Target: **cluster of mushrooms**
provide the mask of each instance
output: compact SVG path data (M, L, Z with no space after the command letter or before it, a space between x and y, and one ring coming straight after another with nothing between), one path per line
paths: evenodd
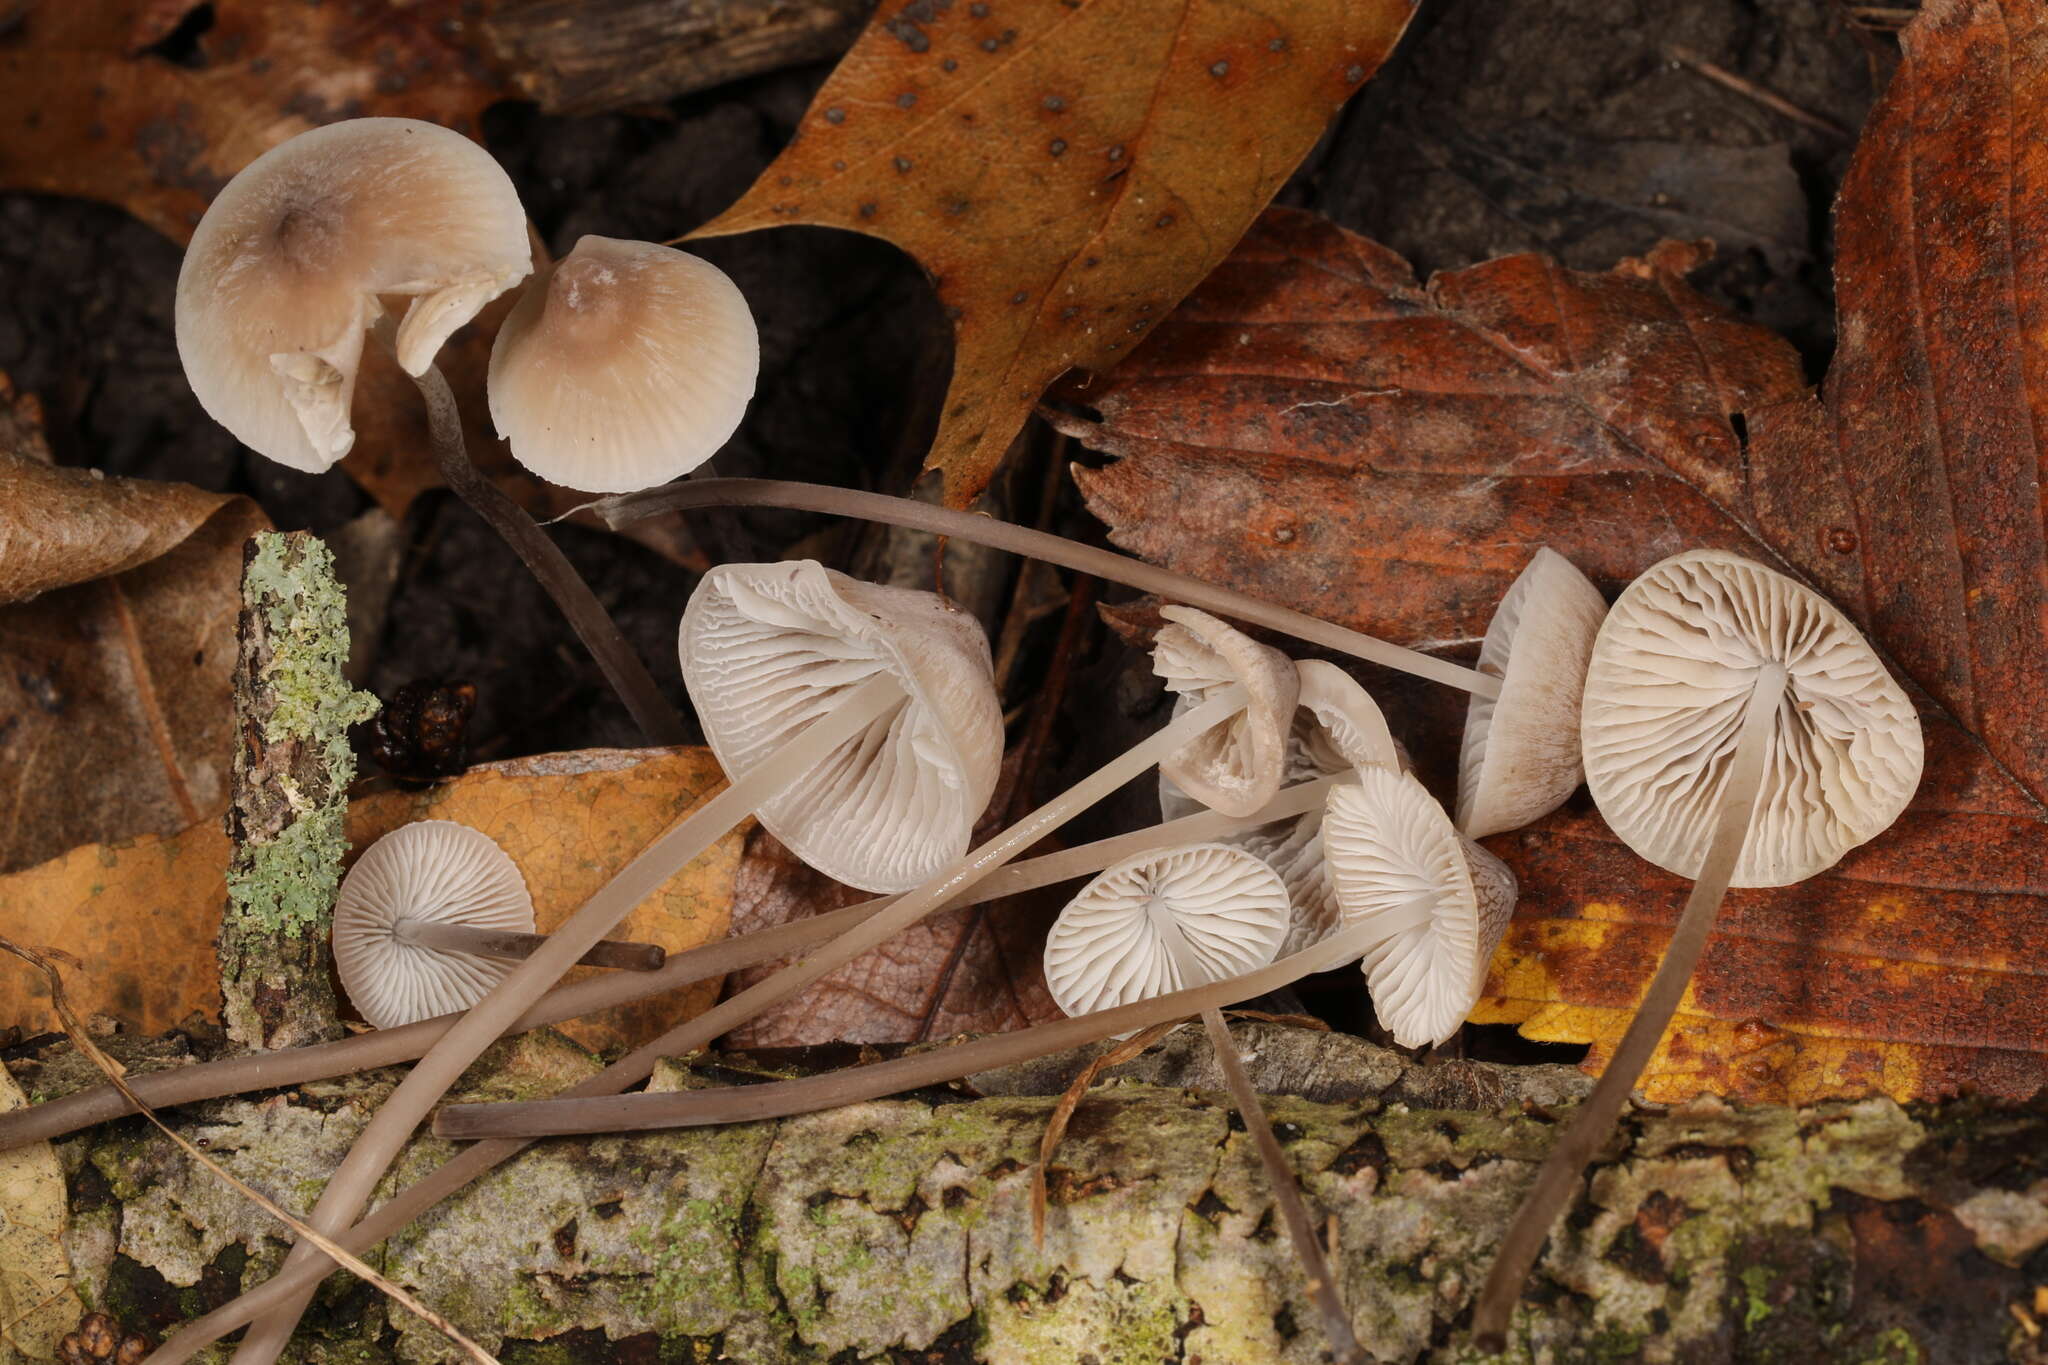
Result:
M1169 598L1153 666L1177 700L1165 727L978 848L970 835L996 787L1005 733L987 642L977 622L936 594L864 584L811 561L722 565L705 574L682 614L678 641L687 691L730 784L642 851L552 934L538 937L519 868L480 832L433 820L389 834L355 862L335 908L334 951L344 986L373 1031L336 1043L229 1059L133 1079L146 1103L166 1105L418 1059L329 1181L309 1221L349 1249L371 1246L540 1136L733 1122L826 1108L1193 1016L1202 1018L1259 1149L1338 1358L1357 1352L1334 1273L1218 1010L1316 972L1357 962L1381 1023L1405 1047L1444 1042L1471 1012L1516 900L1513 873L1475 841L1548 815L1584 782L1614 833L1649 861L1696 885L1636 1022L1503 1243L1475 1327L1496 1336L1545 1237L1672 1015L1726 887L1788 885L1822 870L1893 822L1919 783L1923 748L1915 708L1847 618L1803 585L1738 555L1702 549L1668 558L1628 586L1613 607L1563 556L1541 549L1510 588L1471 670L1107 552L920 505L803 485L712 479L655 487L698 466L738 425L757 367L754 326L740 293L714 267L668 247L585 237L561 263L532 273L524 216L504 172L468 140L427 124L373 118L308 132L259 159L225 188L197 232L178 286L178 339L193 385L209 412L257 451L302 469L325 469L352 444L348 401L367 332L421 382L443 470L537 569L600 660L624 647L543 535L470 471L452 401L432 366L440 344L490 300L534 273L500 331L489 372L491 416L517 459L554 483L615 494L614 522L688 506L771 504L896 520L1050 558ZM1046 942L1044 976L1068 1020L823 1076L764 1085L628 1095L661 1058L690 1053L936 911L1086 876ZM639 1048L556 1100L442 1107L433 1130L470 1146L362 1218L388 1166L464 1069L502 1035L790 957L793 963ZM671 955L604 936L683 864L751 816L817 870L876 896L862 905ZM1374 699L1343 667L1289 656L1225 623L1223 615L1470 692L1454 813L1417 781ZM174 1335L152 1359L178 1362L246 1323L241 1365L268 1365L333 1262L301 1244L276 1276ZM1156 767L1161 824L1010 865L1078 811ZM0 1118L0 1147L50 1137L126 1112L127 1101L105 1086ZM630 656L605 668L655 741L681 731L631 678ZM579 960L629 969L558 985Z

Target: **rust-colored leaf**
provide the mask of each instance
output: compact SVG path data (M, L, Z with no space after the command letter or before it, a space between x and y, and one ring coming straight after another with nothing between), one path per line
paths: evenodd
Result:
M229 844L217 821L207 821L179 834L80 847L48 863L0 878L0 922L21 943L91 948L85 969L69 974L68 991L79 1011L111 1013L151 1033L168 1028L194 1011L217 1014L218 990L213 945L224 889ZM356 850L400 824L426 818L455 819L491 834L519 866L533 895L539 928L549 931L676 817L722 786L721 772L707 750L677 749L564 753L483 766L428 792L375 795L352 804L347 833ZM743 835L735 832L680 872L624 923L623 935L681 950L724 935ZM710 1003L718 984L710 981L673 996L589 1017L564 1029L593 1048L637 1042ZM41 974L16 966L0 969L0 1025L17 1024L31 1032L57 1028Z
M1313 144L1330 116L1385 58L1409 21L1413 0L1304 0L1264 7L1191 0L888 0L807 111L797 138L735 207L693 235L720 235L791 223L841 227L884 238L909 252L929 271L956 330L954 374L928 467L942 470L948 502L963 506L978 495L1046 385L1070 367L1106 370L1223 257Z
M1010 902L940 912L905 930L787 1002L743 1025L727 1037L731 1045L745 1047L797 1046L833 1042L917 1042L959 1034L1007 1031L1063 1017L1044 986L1040 964L1046 918ZM752 834L733 890L733 933L752 932L870 899L868 894L843 886L806 866L763 829ZM760 981L782 964L768 964L734 974L736 989Z
M2036 15L2003 30L1991 0L1941 0L1915 28L1906 66L1878 113L1844 193L1842 346L1824 404L1809 397L1789 346L1707 303L1681 277L1698 255L1677 245L1591 276L1525 254L1418 281L1386 249L1303 214L1275 213L1106 385L1073 392L1102 422L1063 421L1116 463L1076 477L1118 542L1149 557L1396 639L1468 647L1535 546L1549 543L1613 589L1677 549L1719 545L1774 562L1814 581L1861 621L1900 670L1925 686L1929 768L1918 798L1894 829L1803 886L1731 893L1683 1010L1644 1082L1662 1100L1706 1091L1798 1103L1829 1094L1947 1095L1965 1087L2016 1097L2048 1084L2048 886L2039 721L2043 711L2041 492L2028 405L2048 402L2041 343L2020 324L2048 288L2040 256L1986 256L2006 201L1975 199L2015 170L2013 220L2048 213L2048 189L2002 158L2005 100L1962 78L1962 70L2008 72L2024 148L2039 143L2048 37ZM1535 828L1490 841L1522 878L1523 897L1475 1018L1520 1023L1532 1037L1593 1043L1597 1069L1654 971L1687 888L1626 851L1583 800ZM1929 171L1901 180L1909 136Z
M47 464L30 401L16 398L0 377L0 409L10 413L11 448L0 448L0 872L29 866L80 844L183 829L224 807L234 735L230 693L243 540L269 523L252 502L183 485L107 477Z

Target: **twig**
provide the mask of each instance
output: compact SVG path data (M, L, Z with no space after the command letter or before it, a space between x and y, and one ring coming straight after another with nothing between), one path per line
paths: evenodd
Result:
M1781 95L1717 64L1683 46L1672 44L1665 47L1665 54L1672 60L1694 71L1709 80L1781 115L1830 137L1847 142L1855 141L1853 133L1833 120L1803 108Z
M58 966L42 953L0 937L0 948L25 960L43 972L49 982L52 1006L75 1047L100 1069L136 1110L166 1135L191 1158L351 1272L365 1280L449 1338L470 1359L480 1365L498 1365L497 1359L417 1298L223 1168L169 1126L127 1085L124 1068L101 1050L72 1012Z
M1074 1079L1054 1107L1042 1137L1039 1158L1032 1173L1031 1202L1034 1245L1042 1247L1047 1207L1047 1173L1079 1104L1102 1071L1134 1059L1187 1021L1171 1020L1147 1028L1091 1060Z

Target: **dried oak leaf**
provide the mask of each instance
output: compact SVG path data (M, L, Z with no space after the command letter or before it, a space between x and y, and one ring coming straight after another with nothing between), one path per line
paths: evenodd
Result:
M947 501L961 507L977 497L1048 382L1070 368L1107 369L1221 260L1313 144L1329 118L1384 60L1411 18L1413 0L1297 0L1285 6L1248 7L1216 0L888 0L812 102L792 143L732 209L691 235L715 236L786 224L830 225L876 236L900 246L927 269L956 332L954 371L928 467L942 471Z
M149 837L83 847L34 868L0 878L0 920L18 942L66 946L84 963L66 977L78 1013L109 1013L152 1033L169 1028L194 1011L218 1014L218 976L213 944L222 902L229 843L218 822L210 821L168 838ZM500 842L526 877L541 931L552 930L606 879L674 820L724 785L719 767L705 749L580 751L485 765L431 791L370 796L351 805L347 835L356 850L401 824L430 817L472 824ZM742 837L735 832L678 873L624 923L622 935L681 950L725 934ZM588 1018L565 1030L592 1047L639 1041L711 1001L716 981L667 997ZM39 972L0 968L0 1021L31 1032L57 1028Z
M917 1042L967 1033L1003 1032L1063 1017L1046 989L1040 965L1048 915L1041 899L1017 898L1011 902L966 907L931 916L728 1035L727 1044L736 1047L787 1047L839 1042L868 1043ZM733 890L732 928L735 934L764 929L867 900L869 895L838 883L806 866L765 830L753 830ZM733 974L736 990L760 981L783 964L775 963Z
M0 377L0 407L21 418L11 446L0 446L0 872L33 865L79 844L183 829L224 807L234 740L231 689L243 540L269 523L251 501L177 484L108 477L47 464L28 400L17 400Z
M64 1242L68 1213L68 1191L63 1169L51 1145L43 1141L0 1154L0 1365L52 1360L62 1337L78 1321L81 1308ZM4 1066L0 1066L0 1112L25 1107L28 1099Z
M1393 253L1309 215L1275 212L1108 383L1069 394L1101 415L1059 421L1116 462L1075 476L1118 544L1163 562L1392 638L1468 647L1535 546L1551 544L1613 590L1663 556L1695 545L1731 548L1811 577L1858 617L1901 668L1941 695L1942 678L1912 661L1942 657L1964 596L1888 613L1843 580L1918 574L1942 535L2041 578L2036 523L2036 477L2011 468L2016 503L1983 496L1964 510L1922 492L1937 445L1881 412L1876 427L1841 395L1873 389L1895 360L1872 343L1900 325L1851 274L1869 270L1874 239L1845 231L1843 344L1825 409L1810 400L1788 345L1712 306L1683 282L1697 251L1671 244L1603 275L1574 272L1527 254L1417 281ZM1914 804L1892 830L1805 885L1731 893L1681 1013L1643 1082L1659 1100L1713 1092L1786 1102L1881 1091L1902 1099L1977 1090L2017 1097L2048 1082L2048 869L2038 851L2048 831L2037 784L1999 758L1981 709L1956 715L1927 699L1928 774ZM1648 983L1684 900L1686 885L1630 855L1583 799L1536 827L1489 841L1521 878L1522 898L1474 1019L1518 1023L1532 1037L1594 1044L1588 1067L1598 1070ZM1966 400L2035 343L1996 331L2001 314L1978 306L1983 343L1921 370ZM1795 444L1798 432L1836 433L1863 460L1890 442L1887 481L1869 485L1830 443ZM1878 118L1877 141L1923 75L1908 67ZM1873 185L1865 155L1847 193L1903 202L1900 187ZM2004 627L1973 620L1976 632L2036 630L2038 595ZM1936 202L1919 211L1954 234L1969 217ZM2013 680L2023 692L2048 664L2036 656ZM2025 392L2015 385L2010 410L2023 423ZM1942 409L1923 381L1917 401Z

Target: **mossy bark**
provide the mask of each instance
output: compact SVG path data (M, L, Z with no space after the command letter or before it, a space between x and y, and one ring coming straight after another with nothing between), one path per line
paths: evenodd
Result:
M871 1361L1251 1365L1320 1360L1320 1336L1253 1150L1220 1093L1155 1082L1200 1079L1209 1063L1190 1028L1084 1102L1052 1167L1045 1243L1030 1237L1030 1175L1052 1098L1025 1090L1057 1089L1074 1060L976 1079L963 1089L724 1129L543 1143L411 1229L376 1259L512 1365L602 1361ZM1909 1110L1874 1099L1795 1110L1717 1105L1633 1115L1546 1252L1516 1321L1509 1361L2039 1361L2035 1287L2048 1280L2048 1105L1999 1109L1971 1102ZM1240 1024L1263 1090L1292 1075L1320 1098L1274 1097L1270 1109L1314 1210L1334 1217L1346 1301L1375 1360L1475 1361L1464 1327L1495 1242L1582 1087L1552 1070L1411 1066L1356 1039ZM158 1333L271 1273L285 1250L268 1220L132 1118L58 1144L72 1192L71 1259L87 1301ZM232 1170L290 1204L306 1207L395 1077L384 1073L186 1110L178 1122ZM423 1361L447 1358L445 1342L356 1282L333 1280L293 1349L305 1360ZM506 1045L467 1079L471 1095L547 1092L591 1071L595 1061L549 1033ZM72 1069L58 1055L17 1068L32 1094L67 1085ZM409 1182L451 1148L422 1138L392 1177ZM703 1069L665 1071L661 1086L705 1084ZM719 1084L742 1079L732 1062L713 1061ZM1463 1094L1484 1108L1430 1107Z
M340 1035L329 966L328 931L343 851L346 792L355 770L346 730L376 711L375 698L355 691L340 673L349 653L344 594L325 546L309 533L265 533L252 537L245 548L235 701L239 733L227 823L234 850L227 877L228 895L217 940L225 1026L231 1040L247 1048L272 1049L326 1040Z

